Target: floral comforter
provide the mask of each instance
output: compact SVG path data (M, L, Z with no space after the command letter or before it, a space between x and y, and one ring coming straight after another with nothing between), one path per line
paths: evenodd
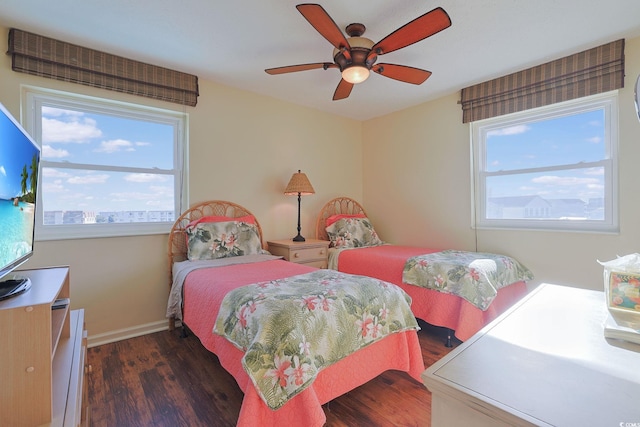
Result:
M410 284L460 296L482 310L486 310L496 296L499 289L515 282L533 280L533 275L530 270L516 260L510 257L496 254L449 250L417 256L408 259L403 270L403 282Z
M261 397L270 408L277 409L312 383L319 371L356 351L393 333L419 328L410 308L410 297L399 287L377 279L329 270L319 270L283 279L244 286L231 291L225 296L213 332L225 337L244 352L243 365Z

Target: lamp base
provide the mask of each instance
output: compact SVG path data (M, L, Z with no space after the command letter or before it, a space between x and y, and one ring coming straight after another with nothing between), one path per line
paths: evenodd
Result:
M305 242L305 238L299 234L292 239L295 242Z

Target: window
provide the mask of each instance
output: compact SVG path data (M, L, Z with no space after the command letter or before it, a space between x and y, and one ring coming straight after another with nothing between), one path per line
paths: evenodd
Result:
M167 233L179 214L183 201L185 180L182 173L185 148L186 114L114 101L48 91L27 87L24 92L26 128L42 147L39 197L37 210L36 238L40 240Z
M618 231L617 207L617 93L609 93L475 122L472 124L475 206L475 225L481 228L507 228L614 232Z

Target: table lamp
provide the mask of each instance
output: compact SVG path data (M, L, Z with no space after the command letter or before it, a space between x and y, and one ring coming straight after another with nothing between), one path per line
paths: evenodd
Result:
M315 191L312 186L306 175L299 170L298 172L293 174L284 192L285 195L298 195L298 215L297 230L298 234L293 239L294 242L304 242L305 238L300 233L301 229L300 220L300 214L301 196L315 194Z

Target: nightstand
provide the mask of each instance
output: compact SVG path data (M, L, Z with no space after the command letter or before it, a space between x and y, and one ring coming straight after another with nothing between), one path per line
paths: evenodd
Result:
M329 241L312 239L308 239L304 242L295 242L291 239L282 240L268 241L268 249L271 254L284 257L288 261L320 268L327 268L328 264L328 249Z

